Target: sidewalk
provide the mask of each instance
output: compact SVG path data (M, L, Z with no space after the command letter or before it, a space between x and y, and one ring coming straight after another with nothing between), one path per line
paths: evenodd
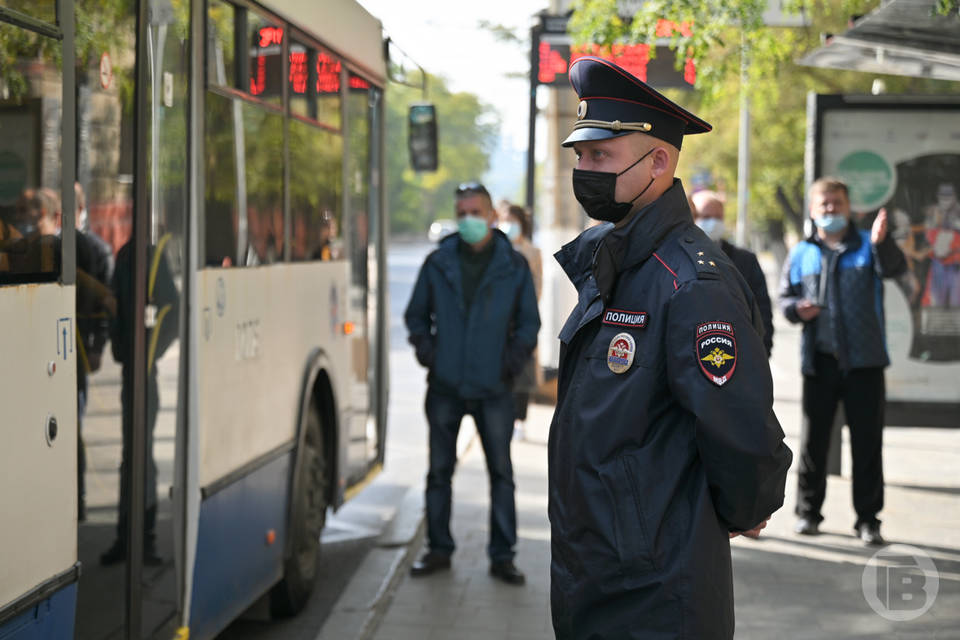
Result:
M888 542L916 546L929 555L939 573L939 592L931 608L913 621L892 622L869 607L862 586L863 569L874 552L853 538L849 450L845 429L843 476L829 478L821 537L800 537L792 534L796 474L791 469L785 506L772 518L760 541L738 538L732 541L738 639L755 640L802 640L960 638L960 429L886 428L884 458L887 487L882 531ZM468 451L454 476L453 531L458 546L451 571L412 580L406 572L420 548L411 549L397 585L373 637L377 640L546 640L553 638L549 606L549 524L547 520L546 440L553 407L533 406L528 420L527 441L513 443L518 519L517 565L528 575L526 587L512 587L490 578L485 550L487 540L488 486L482 451L477 443ZM800 428L799 378L795 362L797 331L791 326L778 324L772 367L776 386L776 410L792 450L797 451ZM895 589L906 574L888 561L882 574L894 613L910 612L912 605ZM905 588L922 600L926 593ZM904 603L894 608L897 594Z

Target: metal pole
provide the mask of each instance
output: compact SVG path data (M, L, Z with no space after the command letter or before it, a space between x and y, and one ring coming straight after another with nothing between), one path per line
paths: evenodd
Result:
M531 29L530 85L529 98L529 122L526 176L526 206L531 213L534 211L535 193L535 157L536 123L537 112L536 95L538 83L539 54L538 48L541 29L538 24Z
M750 119L748 86L749 53L748 46L745 36L741 35L741 65L740 88L740 116L738 150L737 211L736 244L742 247L746 246L748 221L747 217L749 190L750 151L749 145L750 139Z
M133 326L131 340L131 358L124 366L133 368L124 373L125 382L132 384L130 412L129 432L123 435L130 438L129 449L130 459L122 461L128 469L127 538L127 568L126 637L131 640L142 637L142 588L141 577L143 564L146 450L147 402L146 394L147 374L145 331L145 309L147 301L147 249L149 241L148 195L147 190L148 178L146 157L148 141L147 119L151 116L148 95L150 76L148 42L148 0L137 2L136 70L134 122L135 139L134 143L133 226L132 246L133 250Z

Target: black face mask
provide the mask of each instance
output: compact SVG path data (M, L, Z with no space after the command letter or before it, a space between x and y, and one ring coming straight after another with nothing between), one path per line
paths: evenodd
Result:
M623 203L615 201L615 191L617 178L631 169L648 156L655 149L651 149L631 165L619 173L584 170L574 169L572 178L574 194L589 216L594 219L616 223L623 219L630 211L636 199L642 196L653 183L653 177L643 190L628 202Z

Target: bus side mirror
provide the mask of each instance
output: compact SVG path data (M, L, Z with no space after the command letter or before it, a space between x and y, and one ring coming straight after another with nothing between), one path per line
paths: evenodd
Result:
M433 104L415 104L410 107L408 120L409 126L408 143L411 165L415 171L436 171L438 167L438 152L436 111Z

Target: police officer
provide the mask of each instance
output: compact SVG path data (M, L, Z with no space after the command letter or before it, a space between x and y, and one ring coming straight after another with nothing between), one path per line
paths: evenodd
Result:
M712 127L614 64L588 55L571 64L570 79L580 98L577 123L563 145L574 149L579 161L572 178L575 196L590 216L606 223L589 228L555 255L578 290L579 300L562 330L558 404L551 427L549 446L549 514L552 528L551 597L554 632L561 639L696 638L733 638L734 626L732 571L729 538L742 533L755 538L771 514L783 504L785 478L792 456L772 408L772 382L762 337L763 323L749 287L714 242L694 225L683 187L674 176L683 135L708 132Z

